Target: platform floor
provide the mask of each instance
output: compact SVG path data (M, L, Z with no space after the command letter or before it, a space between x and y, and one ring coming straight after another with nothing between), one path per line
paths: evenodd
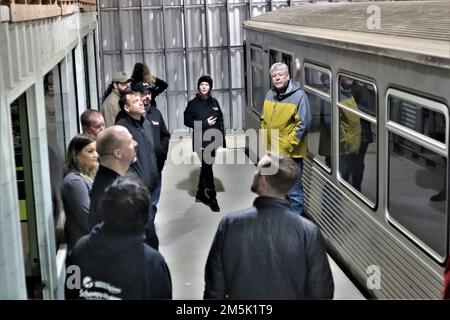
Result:
M202 203L195 203L194 199L200 167L198 160L191 150L191 139L171 139L169 155L163 174L162 191L156 219L156 227L160 242L160 251L164 256L171 272L174 299L202 299L204 287L204 269L207 256L220 219L227 213L251 206L256 195L249 190L256 167L246 157L239 138L227 137L227 145L232 148L219 150L214 167L215 181L218 202L222 212L214 213ZM330 257L335 286L335 299L364 299L363 296L333 261ZM247 164L220 164L225 158L239 160Z

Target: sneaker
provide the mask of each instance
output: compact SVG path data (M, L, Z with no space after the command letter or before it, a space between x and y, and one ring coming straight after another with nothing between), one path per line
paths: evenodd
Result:
M212 211L215 212L219 212L220 210L220 208L216 199L215 199L211 200L211 201L209 205Z
M430 201L436 202L439 201L444 201L446 199L446 195L444 190L440 191L439 193L432 196L431 195Z

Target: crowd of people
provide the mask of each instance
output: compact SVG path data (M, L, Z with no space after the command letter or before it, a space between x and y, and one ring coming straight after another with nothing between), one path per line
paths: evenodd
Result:
M145 63L136 63L131 78L123 71L117 72L105 93L101 111L87 110L80 117L83 133L75 136L70 143L67 151L63 183L61 189L66 218L64 230L69 250L67 268L75 266L80 270L79 286L66 282L66 297L70 299L172 299L172 282L170 272L164 258L159 251L159 242L155 227L155 218L162 185L162 173L168 152L170 134L154 99L168 88L168 84L151 72ZM323 240L319 228L304 216L302 174L307 145L306 139L311 118L308 98L298 82L290 79L289 68L283 63L275 63L270 70L273 87L267 92L261 116L261 128L268 132L265 142L266 154L259 162L250 188L257 196L251 208L225 215L221 220L210 249L205 268L204 299L333 299L334 283ZM193 149L202 162L195 201L204 203L214 212L220 212L214 182L213 165L218 147L226 147L223 113L218 101L212 96L213 80L208 74L198 78L196 96L189 101L184 112L184 124L193 130Z

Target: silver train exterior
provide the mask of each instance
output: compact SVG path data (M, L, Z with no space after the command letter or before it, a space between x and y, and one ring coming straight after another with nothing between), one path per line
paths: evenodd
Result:
M245 115L246 129L258 129L264 95L270 87L269 67L273 62L282 61L289 65L291 77L300 81L310 100L312 115L312 123L308 138L308 156L305 160L304 172L305 204L307 215L319 225L326 239L329 252L370 297L385 299L440 299L443 286L443 267L448 254L449 239L448 206L448 178L450 71L450 7L448 1L432 2L411 2L310 4L278 10L245 21L243 25L246 37L245 52L247 103ZM248 134L247 151L255 162L263 152L259 135ZM363 163L361 180L355 184L356 168ZM359 151L359 164L356 155Z

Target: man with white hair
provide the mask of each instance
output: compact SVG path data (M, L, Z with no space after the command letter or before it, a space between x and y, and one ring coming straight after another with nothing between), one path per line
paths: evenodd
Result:
M289 200L291 210L299 215L303 215L303 203L304 201L302 179L303 165L303 159L306 155L307 151L307 142L306 137L311 121L311 114L308 97L302 89L297 81L290 79L289 69L287 65L278 61L271 66L270 71L273 87L267 92L264 103L261 119L261 129L267 129L267 135L263 134L265 146L267 151L273 151L282 155L293 159L297 164L299 168L299 175L294 186L287 196Z

